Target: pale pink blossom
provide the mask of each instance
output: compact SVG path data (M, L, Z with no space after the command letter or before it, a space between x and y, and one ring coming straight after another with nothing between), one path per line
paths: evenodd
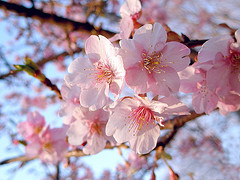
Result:
M73 116L73 112L75 108L80 106L79 96L80 94L80 88L76 86L70 87L69 87L65 84L64 83L61 89L61 94L64 100L61 106L61 109L59 110L59 114L61 117L64 116L63 121L64 124L69 124L74 121L75 121L75 118Z
M34 139L38 138L39 135L43 128L44 128L45 124L45 120L44 118L39 112L35 111L36 112L29 112L27 115L27 121L23 122L20 122L17 127L18 129L19 134L20 134L28 141L34 140Z
M67 132L68 140L71 145L82 145L83 143L87 143L86 144L83 149L84 154L95 154L101 151L105 148L107 140L114 143L114 139L111 137L106 136L105 131L105 127L109 117L109 112L99 109L95 111L90 111L86 108L80 107L77 108L76 107L73 114L76 120L72 123L71 123L69 128Z
M136 17L141 10L141 2L138 0L126 0L122 5L120 9L120 13L121 17L128 16L132 16L132 17L137 19L139 17Z
M200 71L196 69L196 63L192 66L187 67L184 71L179 72L179 74L181 81L180 91L186 93L193 93L192 100L192 105L195 112L199 114L204 112L208 114L214 110L215 109L216 109L219 98L215 93L215 92L210 90L206 82L206 72L202 70L200 70Z
M189 57L190 49L186 46L178 42L166 42L167 38L167 34L163 27L158 23L153 24L155 25L147 24L137 30L136 31L132 39L125 39L120 41L121 50L120 52L122 56L123 61L126 72L126 82L130 88L134 89L135 92L138 93L152 92L159 95L169 96L171 92L178 92L180 84L179 77L177 73L178 72L184 69L189 65L190 61Z
M219 96L227 96L230 91L234 91L235 93L240 94L240 38L240 30L235 32L236 43L231 36L226 35L226 36L212 38L205 43L204 42L203 46L198 55L198 60L200 64L207 62L212 62L212 67L207 70L207 83L209 87L212 91L216 91Z
M184 70L179 73L181 81L180 91L186 93L193 93L192 100L192 105L194 110L199 114L205 112L207 115L218 107L220 114L225 115L230 112L239 110L240 106L240 97L238 94L231 92L226 83L224 78L221 82L216 83L212 81L212 84L208 84L207 82L211 82L206 79L208 71L202 70L205 69L209 70L213 67L211 62L206 62L202 63L196 63L193 65L188 67ZM226 86L224 91L225 91L224 96L219 96L220 92L216 90L210 90L213 85L224 83L225 81ZM222 69L222 73L218 74L212 74L209 78L215 79L215 76L220 76L220 77L224 76L226 69Z
M126 0L122 5L120 9L120 13L121 17L119 29L120 29L120 33L116 35L109 39L111 42L120 39L126 39L130 37L131 33L134 29L137 23L137 19L139 19L141 15L141 4L139 0Z
M236 94L230 93L218 102L217 107L219 108L219 112L223 115L227 115L229 112L238 111L240 108L240 96Z
M63 159L66 152L67 152L68 146L67 142L66 141L66 127L60 128L56 128L50 129L48 125L42 132L38 139L36 139L27 144L26 149L26 155L29 157L34 157L39 156L39 159L44 162L51 163L55 164Z
M114 108L106 127L106 134L109 136L113 135L113 136L118 143L123 143L128 141L131 149L139 154L144 154L149 152L156 146L158 138L160 134L160 129L159 125L161 125L164 118L170 115L179 114L184 114L188 112L187 107L180 102L175 98L171 97L165 98L158 101L151 101L147 98L136 96L134 97L128 97L124 98L118 102Z
M97 36L93 35L88 38L85 44L85 48L88 58L79 58L74 60L70 65L68 69L70 74L66 75L65 78L66 83L71 86L78 86L81 88L80 99L80 104L85 107L89 107L93 111L97 109L101 108L111 102L109 96L109 91L117 98L120 94L123 84L123 80L125 75L125 71L123 67L122 60L118 53L117 49L113 46L109 40L102 36Z

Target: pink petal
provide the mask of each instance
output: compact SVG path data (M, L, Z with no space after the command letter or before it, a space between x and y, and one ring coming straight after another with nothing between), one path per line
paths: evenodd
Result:
M238 70L239 71L235 71L231 73L229 77L230 77L230 83L233 91L234 91L239 94L240 94L240 71Z
M102 62L104 62L110 57L115 55L115 50L113 46L109 40L103 36L99 35L100 36L92 35L86 40L85 45L85 47L86 53L91 61L94 63L100 60L100 58Z
M86 69L91 69L95 67L93 66L91 61L87 58L83 57L79 57L81 58L78 58L71 62L71 63L68 68L68 72L71 73L76 73L83 72L85 68Z
M160 128L157 126L156 125L153 129L149 130L141 135L134 138L132 138L129 140L130 148L134 151L139 154L144 154L148 153L156 147L158 137L160 136Z
M155 23L153 27L153 31L152 34L153 32L152 43L152 47L149 52L150 52L157 51L155 52L162 50L163 46L164 47L167 40L167 34L163 26L158 23Z
M135 43L134 40L130 39L126 40L122 40L120 41L120 45L122 49L121 48L120 53L123 58L122 58L123 60L124 68L127 69L133 66L134 66L139 63L140 60L142 59L138 49L135 47Z
M237 41L237 43L240 43L240 29L238 29L235 33L235 37Z
M126 82L130 88L135 89L133 90L137 93L145 93L147 90L147 85L148 79L147 74L146 72L142 70L137 67L132 67L134 68L130 68L126 70L126 78L125 76Z
M108 136L112 136L118 129L118 132L123 129L126 128L128 129L127 125L126 127L126 122L131 111L130 107L122 103L121 106L116 109L112 115L110 115L109 119L106 126L106 135ZM123 142L121 138L117 138L119 139L119 141ZM124 140L126 140L125 138ZM121 135L121 132L120 133Z
M203 79L203 78L200 73L195 73L195 68L192 66L190 66L188 67L182 71L181 70L178 74L180 78L180 87L179 91L186 93L189 93L194 92L198 90L197 87L197 82L201 82Z
M187 55L191 54L190 53L190 49L186 46L185 45L178 42L167 42L163 50L162 51L162 55L163 55L162 59L164 59L163 64L163 65L167 65L175 69L177 72L182 70L186 68L189 64L190 63L190 59Z
M139 0L126 0L122 5L120 9L120 13L121 17L134 15L134 14L139 12L140 10L141 12L141 4Z
M170 97L164 97L160 99L159 100L159 101L167 104L169 106L167 107L166 107L164 112L163 113L163 114L172 115L182 115L189 114L189 110L186 105L185 105L180 101L176 98L172 96L168 96Z
M177 92L179 89L180 85L180 81L179 77L177 73L174 68L169 67L165 67L167 68L161 68L161 73L155 73L153 74L159 88L159 89L152 91L155 93L161 95L168 96L170 92ZM165 88L167 87L168 89Z
M136 30L134 36L133 35L133 40L140 44L143 48L144 49L148 52L151 47L152 47L153 35L152 28L153 28L152 24L145 24L145 25Z
M227 56L229 55L229 51L228 49L229 45L229 41L232 40L231 36L227 35L219 37L217 37L209 39L208 41L204 43L201 49L198 54L198 60L201 64L202 63L209 61L214 60L217 53L220 52L224 55Z
M84 107L88 107L93 111L95 111L97 109L104 107L109 101L110 100L108 96L109 88L110 87L104 84L101 84L101 85L94 87L90 87L87 89L82 89L82 91L80 95L80 104Z
M159 114L163 113L168 106L169 105L163 102L155 101L152 100L148 107L153 111L159 113Z
M122 143L126 142L133 138L134 138L133 131L130 130L128 125L126 120L125 122L124 120L125 124L121 127L118 126L118 127L115 131L113 135L113 136L117 142L121 144Z
M192 99L192 103L193 107L196 112L197 113L199 114L205 112L207 114L208 114L214 110L217 106L218 98L215 94L210 91L209 90L206 97L205 97L200 93L198 92L194 93Z
M207 85L210 90L214 92L219 96L224 96L228 94L231 88L230 85L229 81L230 79L230 69L229 65L225 64L221 64L220 66L217 62L216 66L214 66L207 72L207 76L206 81L207 79Z
M29 144L26 146L25 152L26 150L26 155L29 157L34 157L39 155L41 151L41 147L42 147L40 143L41 142L33 142Z
M123 85L123 80L121 79L115 79L112 83L111 81L110 87L109 87L111 92L112 92L115 97L115 99L118 94L119 96L122 89Z
M133 23L132 18L128 16L125 16L121 19L120 24L120 39L127 39L130 37L132 30L133 32L134 27Z
M92 154L90 155L98 153L104 149L106 145L106 139L102 136L96 133L94 133L87 141L87 145L83 148L83 152L86 154Z
M45 151L43 151L40 155L39 159L44 162L49 163L55 164L59 161L59 157L58 156L56 153L57 152L50 152L52 153Z
M64 79L67 84L71 86L78 85L78 86L82 85L87 88L88 87L91 85L94 80L94 75L91 75L92 71L95 67L94 67L89 59L85 58L78 58L72 62L69 67L68 70L70 74L65 75Z
M78 121L73 122L68 130L66 134L67 134L68 138L68 142L72 145L80 145L87 140L87 139L89 135L89 130L87 126L83 124L84 123L80 120L76 120Z

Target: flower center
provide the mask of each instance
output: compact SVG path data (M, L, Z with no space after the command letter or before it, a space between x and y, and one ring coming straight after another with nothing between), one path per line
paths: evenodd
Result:
M158 117L157 117L153 114L152 110L148 108L143 106L139 106L139 107L133 110L128 117L129 125L129 131L133 131L134 135L133 133L134 136L137 132L142 130L142 128L146 128L144 129L147 130L148 126L155 126L157 121L159 120Z
M203 82L197 83L197 86L199 90L198 89L198 94L201 94L202 95L202 99L203 98L207 97L208 93L208 91L209 91L207 87L206 80L201 81Z
M34 132L37 134L39 134L41 132L42 128L41 126L38 126L34 128Z
M71 100L72 103L76 105L79 105L80 103L79 98L77 97L73 97Z
M101 129L101 125L99 123L95 122L89 122L88 125L90 129L90 132L91 134L96 133L100 135L101 135L101 132L102 134L100 127Z
M236 71L240 70L240 52L238 52L235 50L230 50L230 62L232 66L234 71Z
M164 61L167 59L163 59L163 56L161 52L157 52L155 51L150 54L148 54L144 52L142 54L142 61L140 61L140 67L142 67L142 68L147 70L150 75L152 72L161 73L165 73L166 71L161 68L168 67L168 65L164 64Z
M44 150L48 152L52 152L52 147L53 149L51 142L46 142L45 144L44 142L43 148L42 146L43 150Z
M95 73L94 72L95 76L95 81L96 79L97 83L102 83L106 82L110 84L111 83L114 76L114 74L112 70L110 69L109 65L106 65L102 63L98 63L94 66L96 66L96 69L94 69Z

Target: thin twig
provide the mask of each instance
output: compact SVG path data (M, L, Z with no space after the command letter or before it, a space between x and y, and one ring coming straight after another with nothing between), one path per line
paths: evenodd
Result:
M40 65L40 67L49 62L57 59L57 58L62 56L63 57L69 56L70 55L69 52L65 52L67 51L63 52L59 54L48 57L49 58L44 58L40 60L37 62L36 63L39 67ZM20 72L22 71L12 70L14 71L11 71L8 73L1 75L0 76L0 80L2 80L8 77L8 76L15 75ZM82 48L78 48L72 53L78 53L82 51Z

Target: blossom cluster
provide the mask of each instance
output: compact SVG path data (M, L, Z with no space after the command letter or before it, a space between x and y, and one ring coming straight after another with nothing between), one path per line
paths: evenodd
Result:
M39 159L44 162L48 162L56 164L57 163L63 158L66 153L68 148L68 144L65 139L66 135L66 127L50 129L49 125L47 126L44 118L39 112L35 111L36 112L29 112L27 115L27 121L23 122L20 122L17 127L20 134L24 137L26 141L26 145L25 149L26 151L26 155L31 158L38 157L39 155Z
M193 109L198 113L209 113L218 107L221 113L225 114L231 111L237 111L240 107L240 73L239 68L240 64L239 31L236 32L237 43L229 36L211 39L205 43L199 53L197 62L190 66L190 58L188 57L190 50L187 46L179 42L173 41L168 41L168 35L163 26L158 23L141 25L138 21L141 15L141 5L139 1L135 0L133 1L126 1L121 7L120 12L122 19L120 23L120 33L109 40L103 36L92 35L85 41L85 48L86 56L75 59L70 65L68 69L69 74L65 75L65 84L62 89L62 93L65 101L61 110L61 115L65 116L64 123L70 125L67 134L69 143L73 145L83 145L83 152L89 154L94 154L99 152L105 147L106 143L117 144L128 142L131 149L139 154L143 154L148 153L156 147L157 141L160 135L160 126L163 126L164 120L170 118L174 115L183 115L189 113L189 109L181 102L176 98L175 94L180 91L187 93L193 92L192 101ZM125 84L137 94L130 97L121 94ZM116 39L120 39L119 45L111 43Z
M65 129L52 129L45 127L45 122L42 116L37 112L29 113L27 122L20 123L18 127L20 133L24 136L28 143L26 147L27 154L32 157L38 155L44 161L56 162L62 158L67 149L67 144L65 140L65 134L69 144L82 149L85 154L95 154L103 150L108 142L113 146L128 142L130 148L138 154L147 154L156 147L160 133L161 126L164 126L164 121L177 115L187 115L190 110L177 97L177 92L192 93L192 107L196 113L204 113L208 114L217 108L224 115L232 111L240 110L240 30L236 31L234 38L228 35L209 39L201 48L197 57L197 61L190 65L190 56L191 50L184 44L169 38L164 26L159 23L141 24L139 20L142 14L140 0L126 0L120 10L121 19L120 26L120 33L109 39L101 35L91 35L85 42L85 56L80 57L71 62L61 90L63 101L59 114L63 117L63 123L67 125ZM134 91L134 95L126 97L122 91L126 86ZM119 43L114 42L120 39Z
M139 154L144 154L153 150L156 146L163 120L176 115L189 114L188 108L176 98L173 94L178 92L180 87L180 79L178 73L186 68L190 62L190 49L183 44L175 41L167 42L167 33L161 24L155 23L154 25L148 24L134 30L133 38L121 37L120 47L115 46L108 39L101 35L97 36L93 35L88 38L85 43L85 48L86 56L75 59L70 65L68 69L69 74L65 75L65 84L62 89L64 102L61 109L60 114L64 116L64 123L70 125L67 132L68 140L71 145L82 145L84 154L94 154L99 152L104 149L107 141L113 144L118 144L129 142L130 148ZM124 19L128 15L135 21L137 20L140 1L126 1L121 8L121 14ZM136 93L133 97L124 97L120 98L124 83ZM153 99L143 94L150 94L154 94L155 98Z
M180 91L187 93L193 93L192 103L194 110L198 113L202 113L204 112L208 114L215 109L219 107L219 112L224 115L232 111L236 111L240 109L240 29L235 32L236 43L232 37L228 35L220 37L217 37L210 39L205 43L203 45L198 55L198 62L195 63L187 68L183 71L179 73L181 78L181 86Z

